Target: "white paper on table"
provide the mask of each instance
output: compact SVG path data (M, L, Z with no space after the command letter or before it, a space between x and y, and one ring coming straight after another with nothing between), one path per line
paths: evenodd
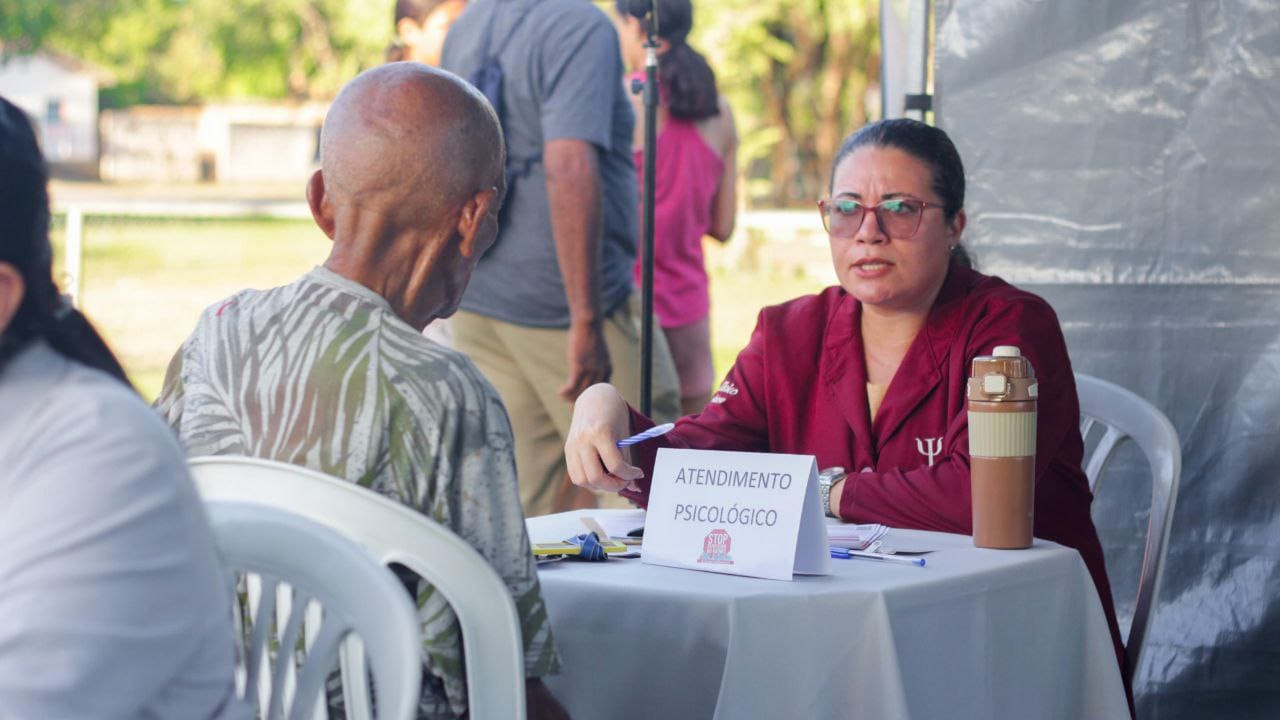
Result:
M827 523L827 531L830 545L836 547L865 550L873 543L883 538L890 528L881 524L849 524L831 520Z
M593 515L606 532L612 537L626 537L628 533L639 528L643 528L645 524L646 511L642 509L620 510L610 510L606 512L596 511Z

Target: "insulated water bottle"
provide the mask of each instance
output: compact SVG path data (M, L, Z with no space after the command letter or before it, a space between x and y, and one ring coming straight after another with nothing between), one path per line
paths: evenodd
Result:
M978 547L1008 549L1026 548L1032 545L1038 384L1030 363L1015 346L996 346L990 356L974 357L967 389L973 530L974 545Z

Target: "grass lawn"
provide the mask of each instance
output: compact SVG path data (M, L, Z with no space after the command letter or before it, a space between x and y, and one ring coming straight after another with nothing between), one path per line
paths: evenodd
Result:
M81 305L121 360L138 390L149 402L158 394L169 359L192 329L202 309L245 287L265 288L287 283L325 259L330 241L311 224L298 221L254 220L194 220L90 218L85 221ZM54 225L55 256L61 261L62 227Z
M158 394L169 359L193 327L202 309L244 287L263 288L286 284L325 259L330 241L308 221L268 220L89 218L85 222L81 305L121 359L139 391L149 402ZM721 377L750 336L759 308L819 289L830 280L810 277L791 268L768 267L747 272L727 261L727 249L708 246L708 259L712 274L712 313L713 353L717 375ZM62 260L63 227L55 222L54 239L57 262Z
M721 259L718 255L726 250L708 244L706 248L711 282L712 343L713 361L718 382L732 365L738 353L747 343L756 324L760 309L806 294L814 293L836 281L829 264L825 264L826 274L816 276L800 271L798 266L766 263L754 269L744 269Z

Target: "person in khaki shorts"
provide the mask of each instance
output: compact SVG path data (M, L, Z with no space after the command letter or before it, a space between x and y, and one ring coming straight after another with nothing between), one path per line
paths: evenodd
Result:
M611 493L595 495L569 484L563 451L574 406L564 397L566 330L527 327L493 320L474 313L460 312L450 320L455 344L466 351L498 392L516 429L516 458L522 501L527 517L578 507L626 507L630 504ZM612 362L612 376L615 387L633 405L639 406L640 354L640 301L634 292L604 321L603 334ZM655 415L673 420L679 415L678 378L662 333L654 333L653 408Z
M473 0L453 24L445 43L441 67L467 78L494 57L502 69L501 116L507 149L508 190L496 244L478 263L458 313L450 320L456 348L468 354L497 390L510 416L516 440L516 461L525 513L530 516L598 503L594 496L569 484L563 452L574 399L590 385L610 378L630 402L639 405L639 314L631 274L636 255L637 182L631 152L634 115L621 83L623 68L617 33L608 15L583 0ZM653 417L673 420L679 413L678 379L664 337L654 333Z

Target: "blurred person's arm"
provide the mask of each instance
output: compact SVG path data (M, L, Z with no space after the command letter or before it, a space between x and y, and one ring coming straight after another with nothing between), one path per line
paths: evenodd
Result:
M601 183L596 148L586 141L571 139L554 139L544 144L544 162L551 224L557 260L562 275L570 317L567 353L569 376L558 393L570 403L590 385L608 380L611 368L603 333L603 315L600 305Z
M732 234L736 223L737 200L736 191L737 182L736 157L738 142L736 127L731 108L727 100L722 95L719 101L720 108L719 123L720 155L723 165L721 178L712 202L712 215L708 233L712 237L722 242L727 241Z
M541 84L537 89L549 210L557 260L562 274L570 317L567 357L570 373L558 393L570 403L591 384L609 379L611 366L602 331L605 308L601 307L601 258L603 239L602 207L605 203L600 154L616 145L615 112L621 102L623 70L617 32L606 14L590 3L563 4L555 21L539 26L540 39L535 61L540 69Z

